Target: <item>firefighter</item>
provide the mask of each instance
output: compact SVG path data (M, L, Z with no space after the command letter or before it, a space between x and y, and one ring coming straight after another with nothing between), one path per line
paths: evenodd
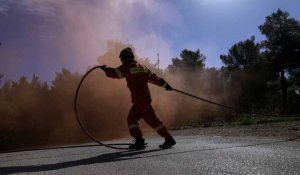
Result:
M104 65L100 68L105 71L106 76L119 79L124 78L126 79L128 87L131 93L131 97L133 105L128 115L127 120L130 135L135 138L134 144L130 145L128 149L137 149L135 150L144 149L146 146L145 141L142 133L139 127L138 121L143 118L145 122L149 125L161 136L165 138L164 144L158 146L163 149L167 149L175 145L176 143L174 139L170 134L167 129L163 124L157 117L151 105L151 97L150 92L148 86L148 82L155 84L164 88L169 91L173 89L166 81L150 71L149 69L141 65L134 59L134 55L131 49L129 47L122 50L119 57L122 63L118 68L111 68Z

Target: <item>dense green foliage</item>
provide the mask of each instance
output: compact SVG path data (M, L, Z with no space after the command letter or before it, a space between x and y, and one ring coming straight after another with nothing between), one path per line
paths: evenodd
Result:
M265 55L267 59L270 64L271 68L272 77L274 81L278 80L280 81L280 85L282 100L282 111L286 113L287 112L292 112L288 105L291 101L288 99L288 95L295 93L290 91L290 87L295 85L289 80L295 77L299 71L300 65L300 23L293 18L289 17L289 13L277 9L277 12L267 16L264 24L259 26L260 31L268 38L261 43L265 49ZM299 92L299 86L298 88L298 94Z
M201 53L199 49L195 51L185 49L181 52L180 57L181 58L172 58L172 63L168 68L171 72L182 71L182 72L193 71L198 70L196 69L201 69L205 67L205 64L206 56Z

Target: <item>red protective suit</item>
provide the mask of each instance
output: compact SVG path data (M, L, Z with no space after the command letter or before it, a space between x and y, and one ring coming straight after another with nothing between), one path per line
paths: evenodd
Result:
M135 61L132 63L127 63L123 64L117 68L106 68L105 72L108 77L121 79L126 77L127 85L130 91L133 105L129 113L127 118L129 130L131 135L136 139L142 138L143 136L138 123L139 119L143 118L147 124L157 131L160 136L167 138L171 137L165 126L162 123L157 117L151 105L151 97L150 92L148 86L148 82L164 87L165 87L169 84L163 79L158 77L147 68L140 65Z

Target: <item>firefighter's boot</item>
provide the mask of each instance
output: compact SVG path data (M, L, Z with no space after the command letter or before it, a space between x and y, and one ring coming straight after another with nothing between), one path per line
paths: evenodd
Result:
M166 138L164 143L161 145L158 146L163 149L168 149L175 145L176 143L176 142L173 137L168 137L170 138Z
M140 139L135 139L135 143L129 146L129 149L133 149L138 150L145 149L146 147L145 140L142 138L138 138Z

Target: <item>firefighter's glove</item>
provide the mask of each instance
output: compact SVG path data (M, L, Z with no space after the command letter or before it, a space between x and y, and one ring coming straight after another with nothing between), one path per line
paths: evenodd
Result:
M174 90L173 89L168 83L167 86L164 88L168 91Z
M100 66L100 68L104 71L108 69L108 66L104 65Z

